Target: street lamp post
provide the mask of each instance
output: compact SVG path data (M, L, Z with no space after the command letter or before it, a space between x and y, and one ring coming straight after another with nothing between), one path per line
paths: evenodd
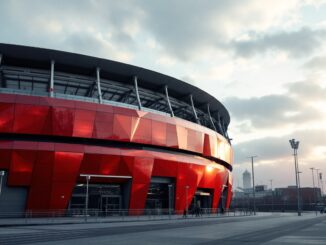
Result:
M298 165L297 152L299 145L299 141L295 141L295 139L290 139L292 140L289 140L292 150L293 148L294 153L293 156L294 154L295 172L296 181L297 197L297 208L298 216L301 216L300 203L300 183L299 170Z
M322 173L320 173L319 176L319 178L321 186L321 195L322 197L324 193L323 182Z
M172 201L171 195L172 191L171 193L172 185L171 183L170 185L169 183L168 188L169 194L168 192L169 196L169 214L171 217L171 213Z
M87 221L88 211L88 207L89 191L89 181L91 177L92 176L87 175L86 178L86 191L85 206L85 221Z
M317 180L317 187L320 188L319 174L319 170L321 169L314 169L316 170ZM316 191L316 200L319 202L320 199L318 198L317 193Z
M311 167L313 168L310 168L312 172L312 177L313 189L314 195L315 209L316 214L317 216L317 211L316 206L317 202L317 198L315 186L314 177L314 172L315 168Z
M186 217L188 214L188 192L189 186L187 185L185 186L186 190Z
M5 176L5 171L0 171L0 195L1 197L2 188L2 184L4 174Z
M319 176L319 178L321 186L321 196L323 196L324 192L323 184L322 173L320 173Z
M272 204L272 213L274 210L274 204L273 191L273 179L270 179L271 186L271 190Z
M256 215L256 210L255 195L255 185L254 170L254 158L258 157L256 156L251 156L247 158L251 158L252 172L253 189L253 207L254 215Z

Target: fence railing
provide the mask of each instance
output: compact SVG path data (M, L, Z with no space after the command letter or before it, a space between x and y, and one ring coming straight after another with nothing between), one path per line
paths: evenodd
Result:
M230 209L223 212L218 209L200 209L198 213L191 210L189 210L187 214L184 210L154 209L124 209L108 210L88 209L87 211L84 209L73 209L69 210L47 210L19 212L12 212L0 213L0 225L21 224L26 224L37 223L41 224L56 223L72 223L95 222L108 222L152 220L177 219L208 218L244 216L248 216L253 215L252 210L244 209Z

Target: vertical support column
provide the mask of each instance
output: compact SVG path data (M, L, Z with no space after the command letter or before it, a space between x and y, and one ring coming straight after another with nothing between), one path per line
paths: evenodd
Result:
M198 124L200 124L200 122L196 111L194 105L193 99L193 95L191 93L190 96L190 100L192 108L194 115L195 118Z
M167 103L170 111L171 117L174 117L173 109L172 108L169 97L168 92L168 87L169 86L165 85L165 91Z
M2 54L0 52L0 65L1 67L2 58Z
M207 110L210 120L211 123L214 130L216 131L216 128L210 113L210 106L211 105L207 104Z
M102 95L100 81L100 69L98 66L96 69L96 75L97 81L96 79L97 85L98 95L99 103L102 104Z
M89 183L91 176L87 175L89 176L86 176L86 189L85 204L85 220L87 223L88 210L89 194Z
M224 133L227 139L230 141L230 139L228 135L227 128L226 124L224 124Z
M50 93L50 97L54 97L54 69L55 61L53 60L51 60L51 67L50 82L50 87L49 91Z
M218 117L218 125L221 133L224 135L224 131L222 126L220 117L219 112L217 113Z
M223 121L223 119L221 123L223 135L230 141L227 131L226 127Z
M138 81L137 76L134 76L134 83L136 95L137 99L138 105L139 110L142 110L142 107L140 98L138 88Z

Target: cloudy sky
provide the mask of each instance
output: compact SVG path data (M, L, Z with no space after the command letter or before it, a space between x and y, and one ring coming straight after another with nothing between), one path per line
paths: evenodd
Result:
M0 4L0 42L36 46L75 52L116 60L158 71L178 78L195 85L207 91L224 103L230 112L232 121L229 130L235 150L235 185L242 185L241 174L245 169L250 167L248 156L253 155L259 156L256 160L256 183L261 184L269 184L269 179L273 179L274 186L286 186L295 184L293 157L288 140L294 137L300 141L299 161L303 186L311 186L311 174L310 167L320 168L326 174L326 1L318 0L211 0L138 1L126 0L113 1L89 0L52 0L45 1L3 0Z

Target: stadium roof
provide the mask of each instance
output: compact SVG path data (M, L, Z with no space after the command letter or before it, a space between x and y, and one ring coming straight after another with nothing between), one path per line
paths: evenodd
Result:
M204 91L192 85L178 79L153 71L143 68L115 61L84 55L48 49L8 44L0 44L0 52L3 56L3 62L5 65L24 66L35 68L49 69L51 60L55 60L55 69L65 72L86 75L93 75L94 71L98 66L101 70L101 78L110 78L123 83L132 84L132 77L137 76L138 80L138 85L143 88L156 91L167 85L169 90L169 95L182 101L189 103L189 95L192 94L194 102L196 108L207 111L207 104L209 104L212 117L217 117L218 113L220 117L222 117L227 126L231 120L227 110L216 98Z

